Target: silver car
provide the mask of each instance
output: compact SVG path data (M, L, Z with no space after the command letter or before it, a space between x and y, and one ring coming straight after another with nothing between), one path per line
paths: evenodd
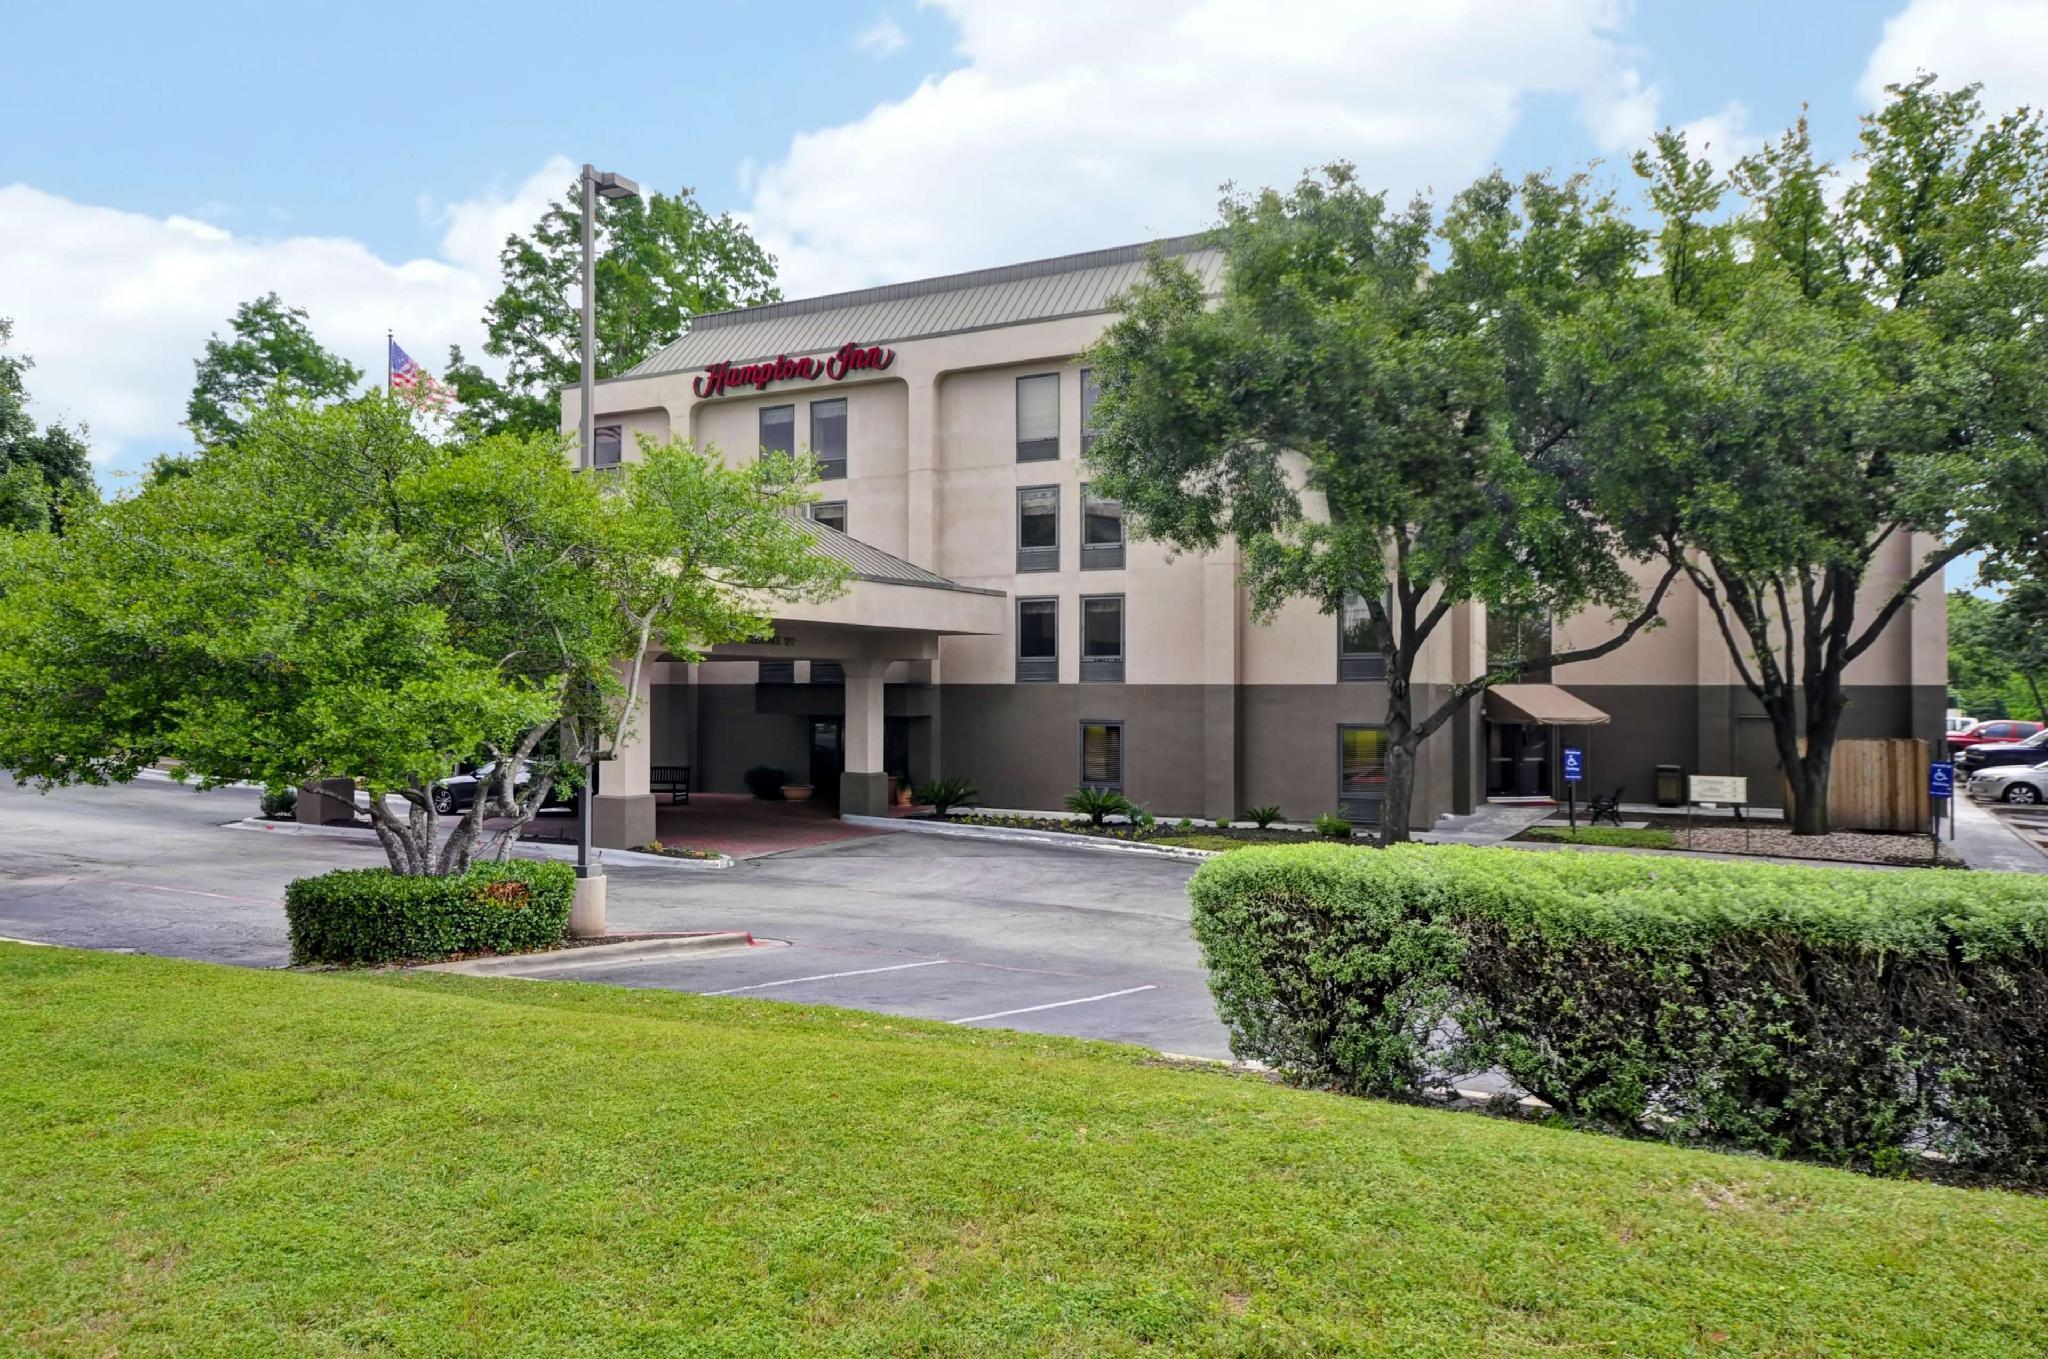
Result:
M1969 797L1982 801L1997 801L2018 805L2038 805L2048 802L2048 761L2026 766L1995 766L1975 774L1965 786Z

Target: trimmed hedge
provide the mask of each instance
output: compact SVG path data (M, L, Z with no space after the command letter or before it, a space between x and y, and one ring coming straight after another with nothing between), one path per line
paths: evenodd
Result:
M1358 1093L1406 1097L1448 1074L1498 1067L1571 1118L1601 1126L1887 1171L1911 1165L1923 1150L2012 1182L2048 1183L2048 878L2005 874L1812 868L1636 856L1532 853L1500 848L1400 845L1382 851L1316 846L1246 850L1206 863L1191 881L1194 926L1235 1051L1307 1080Z
M574 892L574 869L566 863L514 861L478 864L463 874L444 877L401 876L383 868L342 870L289 882L284 896L293 963L364 964L441 959L460 954L514 953L552 946L564 937Z

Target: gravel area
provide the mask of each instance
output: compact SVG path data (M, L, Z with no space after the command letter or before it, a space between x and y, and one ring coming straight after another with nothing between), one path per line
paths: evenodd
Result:
M1747 833L1739 826L1695 824L1690 833L1681 828L1676 831L1678 849L1708 852L1806 858L1855 863L1927 867L1930 862L1929 836L1840 831L1823 836L1795 836L1788 828L1752 825ZM1941 844L1941 863L1961 867L1962 862L1945 841Z

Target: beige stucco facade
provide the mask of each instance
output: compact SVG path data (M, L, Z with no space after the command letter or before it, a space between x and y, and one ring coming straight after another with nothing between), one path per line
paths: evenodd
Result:
M1083 728L1118 724L1116 786L1163 818L1233 816L1265 802L1303 820L1340 805L1341 729L1378 723L1386 709L1383 683L1340 680L1336 620L1302 600L1255 620L1239 582L1236 550L1177 556L1156 543L1125 542L1120 563L1098 569L1083 548L1083 352L1109 322L1108 297L1142 265L1142 251L1116 251L707 318L639 371L597 385L595 423L623 426L627 461L639 456L633 436L692 440L734 462L760 457L764 408L793 407L795 446L820 447L813 403L844 400L844 474L820 485L820 500L844 504L844 534L943 579L947 587L861 580L840 601L787 610L772 648L727 649L700 665L665 664L652 671L635 760L604 795L644 798L647 766L690 765L698 788L735 791L746 767L769 763L801 783L830 777L837 752L864 808L883 796L881 778L967 777L990 807L1052 808L1083 779ZM1664 624L1603 659L1559 670L1553 681L1613 712L1614 723L1585 733L1596 785L1626 786L1632 799L1648 799L1656 765L1757 774L1752 709L1707 609L1681 584L1664 607ZM1938 585L1854 669L1856 716L1874 734L1938 734L1945 672L1943 602ZM1415 807L1418 826L1484 799L1501 771L1480 704L1424 749ZM828 357L848 342L889 351L887 367L699 393L711 364ZM1420 672L1422 697L1484 668L1485 619L1466 607L1432 638ZM1057 456L1019 460L1019 379L1057 379ZM1044 570L1020 570L1019 491L1051 487L1057 494L1057 546ZM1121 599L1121 677L1084 668L1080 633L1084 599ZM1019 601L1056 600L1056 658L1027 680L1019 663ZM1898 537L1872 576L1871 592L1886 593L1924 546ZM1605 617L1564 620L1555 630L1560 644L1598 640ZM578 425L578 393L564 395L564 428Z

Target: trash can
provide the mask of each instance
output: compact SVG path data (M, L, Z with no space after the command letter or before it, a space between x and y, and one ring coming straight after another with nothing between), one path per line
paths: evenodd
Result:
M1660 764L1655 766L1656 780L1656 802L1661 807L1677 807L1685 804L1685 779L1683 767L1673 764Z

